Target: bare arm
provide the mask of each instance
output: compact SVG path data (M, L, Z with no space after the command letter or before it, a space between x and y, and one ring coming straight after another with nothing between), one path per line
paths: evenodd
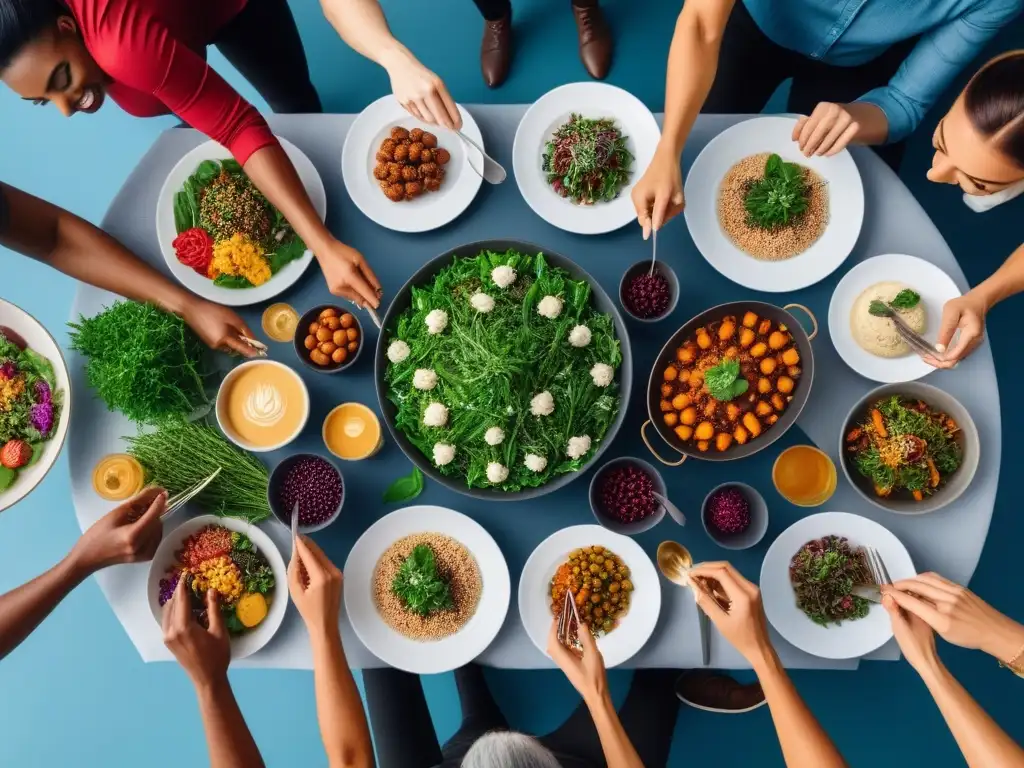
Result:
M264 762L241 712L225 673L224 677L205 683L196 685L196 693L208 748L211 768L261 768Z
M587 703L597 731L608 768L643 768L643 764L623 727L607 690L603 690L598 696L592 697Z
M326 18L348 45L363 56L386 68L393 57L401 55L412 55L392 34L381 6L378 0L320 0Z
M72 557L68 556L55 566L38 577L0 597L0 658L5 657L26 639L58 605L69 594L89 575Z
M984 302L986 308L990 308L1003 300L1020 292L1024 291L1024 245L1020 245L1010 256L996 272L973 289L971 293L978 295Z

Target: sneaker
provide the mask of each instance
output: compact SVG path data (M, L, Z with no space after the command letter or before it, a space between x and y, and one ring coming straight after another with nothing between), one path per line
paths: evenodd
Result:
M725 714L739 714L749 712L762 706L766 701L760 683L744 684L725 674L708 670L694 670L682 674L675 682L675 693L682 702L690 706L701 710Z

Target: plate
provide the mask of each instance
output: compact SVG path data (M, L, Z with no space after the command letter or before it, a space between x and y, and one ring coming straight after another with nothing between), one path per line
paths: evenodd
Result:
M383 517L367 529L354 545L345 564L345 611L357 636L370 652L389 665L414 674L434 674L453 670L471 662L490 646L504 623L510 599L510 576L503 554L495 541L483 527L464 514L438 506L418 505L397 510ZM472 553L480 570L483 587L476 613L457 633L436 641L418 641L408 638L391 628L378 613L373 596L373 574L378 560L394 542L406 536L424 532L435 532L454 538Z
M526 631L534 645L547 655L547 643L553 619L550 609L550 582L557 569L574 549L600 544L621 557L630 570L630 577L634 584L634 594L643 597L631 602L630 610L613 631L596 640L607 668L623 664L643 648L651 636L658 621L661 605L661 585L654 565L649 557L633 539L596 525L578 525L557 531L538 545L525 564L519 583L518 598L520 616Z
M172 244L177 235L173 209L174 196L200 163L208 159L221 161L232 158L230 152L217 142L211 140L199 145L185 155L174 167L165 181L159 195L156 212L156 226L161 252L171 273L181 284L194 293L213 302L228 306L246 306L269 300L291 287L303 274L313 259L313 253L308 248L301 258L286 265L263 285L245 289L230 289L217 286L177 260ZM281 146L291 161L321 221L325 221L327 208L326 194L323 183L315 167L305 154L292 143L278 137Z
M370 219L381 226L400 232L412 233L429 231L446 225L463 213L474 199L482 183L482 179L469 163L467 152L474 152L479 157L479 167L483 168L483 161L476 149L470 148L454 133L442 127L428 124L413 118L390 94L371 103L354 120L345 139L342 155L342 172L345 185L354 203ZM425 193L413 200L396 203L385 197L372 173L376 163L375 157L381 143L396 125L410 129L418 127L437 136L439 145L450 152L452 158L445 167L447 174L438 192ZM458 105L463 122L462 132L486 150L480 130L472 116L463 106Z
M694 161L685 182L685 218L695 245L709 263L725 277L744 287L767 292L795 291L815 284L829 275L846 260L858 240L864 216L864 194L862 180L852 156L845 150L832 157L804 157L791 137L795 119L784 117L762 117L748 120L732 126L709 142ZM748 156L766 152L779 154L783 160L799 163L820 175L828 183L830 219L820 238L801 254L781 261L762 261L747 254L732 242L720 224L717 209L721 182L733 165Z
M208 525L214 524L242 533L249 537L259 553L265 556L275 575L274 593L267 616L257 627L243 635L231 639L231 660L237 660L251 655L265 646L281 626L289 601L287 571L285 563L278 549L269 536L256 526L237 518L200 515L183 523L164 536L150 565L147 587L147 596L152 613L158 624L162 623L162 608L159 604L159 582L177 560L176 554L189 536Z
M69 427L72 401L70 380L66 361L57 342L40 322L18 306L0 298L0 325L8 327L20 335L29 347L50 361L53 367L58 389L63 390L63 403L58 422L53 431L51 439L45 443L43 454L33 465L20 470L14 483L5 491L0 492L0 511L6 510L27 496L40 484L60 455Z
M858 345L852 334L850 314L855 301L864 290L880 282L893 282L904 283L919 293L926 312L926 325L923 337L933 341L939 328L944 303L962 295L953 280L936 265L917 257L900 254L887 254L873 257L857 265L844 276L834 291L829 308L829 330L835 348L846 364L860 375L881 383L895 383L916 380L935 370L913 352L897 358L882 358L869 353Z
M835 659L859 658L879 648L893 636L889 616L881 605L872 603L868 615L861 619L827 627L817 625L798 608L789 576L789 565L793 556L808 541L830 535L847 537L853 546L871 546L877 550L893 580L906 579L917 574L910 555L897 537L886 528L867 518L843 512L823 512L804 518L787 528L772 544L765 556L760 575L760 586L763 604L768 619L776 630L789 642L803 651L822 658Z
M625 90L604 83L586 82L563 85L546 93L526 111L516 131L513 150L513 170L521 194L535 213L552 225L568 232L591 235L611 232L637 219L630 195L631 189L649 165L660 137L660 129L653 115L641 101ZM545 145L555 131L569 119L573 112L589 118L612 117L625 136L627 147L634 157L631 180L613 201L591 205L578 205L558 195L548 183L541 162Z

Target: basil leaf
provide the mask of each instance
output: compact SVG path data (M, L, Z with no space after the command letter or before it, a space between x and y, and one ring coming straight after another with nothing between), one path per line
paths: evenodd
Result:
M874 300L869 303L868 312L872 315L878 317L887 317L891 312L884 302L878 300Z
M407 501L417 497L422 492L424 485L423 476L418 467L414 467L410 475L401 477L395 480L388 488L383 495L383 502L387 503Z
M765 177L772 176L779 173L783 165L781 157L777 154L772 153L766 161L765 170Z
M910 289L902 289L889 304L896 309L910 309L914 307L919 303L921 298L918 293Z
M17 475L16 471L7 467L0 465L0 491L4 491L11 487L16 479Z

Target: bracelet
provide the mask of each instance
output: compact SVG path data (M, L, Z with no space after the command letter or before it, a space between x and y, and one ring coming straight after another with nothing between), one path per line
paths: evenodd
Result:
M1021 647L1013 657L1006 662L1000 662L1000 666L1007 668L1019 677L1024 677L1024 644Z

